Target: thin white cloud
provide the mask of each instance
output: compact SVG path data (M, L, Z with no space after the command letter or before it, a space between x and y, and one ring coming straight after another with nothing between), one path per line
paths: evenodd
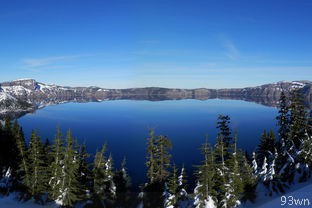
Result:
M224 34L220 34L217 36L217 40L218 38L220 42L222 47L223 47L225 51L225 55L230 59L234 61L239 59L241 55L240 51L230 38L229 38Z
M22 60L23 64L23 68L32 69L42 69L43 67L46 68L51 68L56 67L53 65L66 61L76 59L84 57L90 56L92 55L72 55L68 56L58 56L54 57L36 58L27 58Z
M230 59L234 61L239 59L240 57L240 51L238 49L231 40L227 39L224 39L223 41L223 45L226 50L226 54Z

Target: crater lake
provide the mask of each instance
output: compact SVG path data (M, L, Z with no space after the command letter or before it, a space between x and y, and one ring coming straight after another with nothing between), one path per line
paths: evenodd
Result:
M128 171L132 179L133 188L146 182L146 148L149 128L153 128L156 135L166 135L171 140L173 148L171 149L172 161L179 169L184 165L190 178L192 178L195 166L200 164L203 159L199 148L207 139L213 146L217 135L216 123L219 114L229 115L231 119L231 131L238 134L238 147L251 152L255 150L259 142L262 131L273 129L276 133L276 120L277 112L276 108L239 100L223 100L219 99L199 100L185 99L187 100L153 101L119 100L113 100L100 102L80 103L67 103L49 106L25 115L17 120L22 126L28 141L32 130L36 130L44 142L48 138L52 144L56 133L56 128L60 127L65 138L66 132L69 128L80 144L85 143L90 154L90 161L93 161L96 150L100 150L101 146L106 142L108 147L107 154L111 153L114 161L114 167L119 169L122 159L126 158Z

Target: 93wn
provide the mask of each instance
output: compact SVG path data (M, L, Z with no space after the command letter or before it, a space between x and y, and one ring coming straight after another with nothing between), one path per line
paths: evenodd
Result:
M281 199L281 206L307 206L311 205L311 203L309 199L305 198L295 198L292 196L281 196L280 201Z

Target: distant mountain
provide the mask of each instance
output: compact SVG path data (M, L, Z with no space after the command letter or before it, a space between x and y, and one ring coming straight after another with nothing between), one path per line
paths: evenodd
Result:
M294 89L300 90L304 95L307 106L311 109L312 97L312 82L308 81L304 81L280 82L254 87L227 89L208 89L204 88L196 89L179 89L154 87L140 88L118 89L109 89L97 87L68 87L53 85L49 85L38 82L33 79L22 79L13 81L0 83L0 115L17 114L29 112L49 105L67 102L99 102L105 100L116 100L120 99L141 100L148 100L152 101L165 100L192 99L204 100L217 98L222 99L227 99L244 100L258 103L269 106L277 106L281 91L283 91L287 94Z

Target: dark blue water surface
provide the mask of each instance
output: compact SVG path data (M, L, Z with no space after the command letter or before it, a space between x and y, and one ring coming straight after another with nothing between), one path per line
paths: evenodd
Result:
M204 101L194 100L156 101L134 101L126 100L106 101L99 103L70 103L51 106L38 110L32 114L28 114L19 119L19 121L25 132L26 137L29 138L32 129L37 129L39 134L44 141L47 137L53 142L57 126L61 127L65 133L67 129L71 129L75 138L81 143L85 142L90 153L94 154L96 149L100 149L103 143L107 142L108 146L108 151L112 153L114 160L115 167L118 168L121 161L125 156L127 159L127 166L135 186L146 181L145 166L146 146L149 128L154 128L157 134L167 135L172 142L173 146L172 152L172 158L175 164L180 168L183 163L191 175L193 166L200 163L202 159L199 149L202 143L205 142L205 135L208 134L210 142L214 143L217 132L216 129L216 121L219 114L229 115L231 118L231 124L232 130L238 132L238 146L252 152L257 146L261 132L265 129L275 129L277 109L243 101L214 99Z

